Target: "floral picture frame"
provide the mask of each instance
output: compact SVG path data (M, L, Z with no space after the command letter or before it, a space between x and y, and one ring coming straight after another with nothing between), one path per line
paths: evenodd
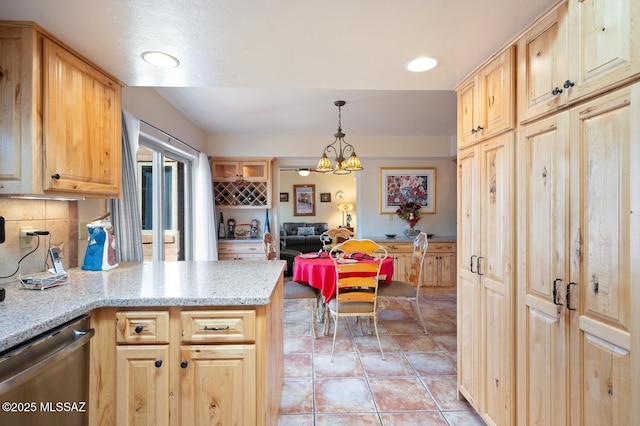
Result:
M380 214L395 214L400 204L412 201L422 206L420 212L424 214L434 214L436 211L436 169L433 167L424 167L422 168L380 168L379 180L380 198Z
M307 184L305 185L293 185L294 201L294 216L315 216L315 185L311 184Z

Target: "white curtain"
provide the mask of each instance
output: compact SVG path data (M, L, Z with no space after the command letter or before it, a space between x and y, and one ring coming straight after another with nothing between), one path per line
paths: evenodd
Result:
M196 165L194 199L194 260L218 260L217 252L216 227L214 211L213 193L210 167L207 155L200 153Z
M144 261L142 246L142 222L140 213L137 187L136 162L140 129L140 120L124 110L122 116L122 195L122 199L109 200L108 206L111 213L111 221L114 227L114 234L116 238L116 258L121 262L140 262Z

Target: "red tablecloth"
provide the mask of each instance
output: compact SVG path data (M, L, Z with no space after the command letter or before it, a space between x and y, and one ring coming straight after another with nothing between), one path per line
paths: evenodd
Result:
M328 258L315 258L311 259L305 258L299 255L295 257L294 261L293 276L293 281L308 284L313 287L320 289L325 301L329 301L335 294L336 288L336 281L335 266L332 259ZM388 257L382 262L380 275L386 275L384 282L387 283L391 281L393 274L393 257ZM360 260L363 262L372 262L374 261Z

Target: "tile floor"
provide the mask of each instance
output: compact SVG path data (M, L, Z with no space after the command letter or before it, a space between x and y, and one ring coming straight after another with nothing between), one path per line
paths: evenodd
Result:
M378 345L374 334L362 336L360 329L353 320L348 321L340 320L333 363L329 362L333 334L314 339L310 327L310 310L301 309L300 301L285 301L284 384L278 426L327 425L335 426L378 425L484 425L482 420L466 401L458 400L456 388L456 294L427 294L421 296L421 308L428 332L427 336L412 315L412 311L408 303L393 303L379 313L379 332L386 360L382 360Z

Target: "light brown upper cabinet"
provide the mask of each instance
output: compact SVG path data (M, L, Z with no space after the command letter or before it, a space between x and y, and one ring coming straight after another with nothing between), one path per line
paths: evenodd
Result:
M523 123L626 84L640 73L640 3L632 0L616 0L598 3L594 0L569 0L544 16L525 32L518 42L518 99L519 121Z
M493 59L456 87L458 108L458 123L457 127L459 148L465 147L513 128L515 124L515 46L509 46L497 54Z
M3 171L0 175L0 194L16 194L89 197L96 198L115 198L121 195L121 84L60 43L34 23L2 22L0 26L0 101L2 105L0 140L0 165Z

